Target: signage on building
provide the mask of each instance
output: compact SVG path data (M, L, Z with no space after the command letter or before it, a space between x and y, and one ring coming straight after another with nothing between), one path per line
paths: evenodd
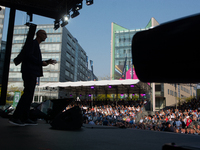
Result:
M14 96L13 105L12 105L15 109L19 101L21 96L21 92L17 91L15 91Z

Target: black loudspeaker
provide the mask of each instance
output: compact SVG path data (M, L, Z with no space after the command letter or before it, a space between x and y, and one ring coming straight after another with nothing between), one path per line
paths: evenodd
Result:
M166 143L168 144L164 144L162 148L162 150L200 150L200 148L198 147L184 146L179 146L174 144L176 143Z
M140 81L147 82L153 82L176 83L196 83L200 82L200 67L199 63L200 51L200 43L199 45L200 37L200 14L195 14L197 15L190 16L156 26L156 27L144 31L138 32L133 36L132 43L132 58L133 64L135 68L136 73Z
M50 124L52 127L52 129L63 130L77 130L81 128L83 121L81 110L78 106L76 106L59 114L53 119L54 120L50 122Z
M66 99L57 99L47 100L41 103L32 103L31 106L32 109L30 111L30 119L35 120L40 119L44 119L48 122L52 121L58 114L62 113L62 112L67 106L68 105L75 99L71 98L68 98ZM41 107L46 108L41 110Z
M50 120L52 120L59 114L63 112L63 111L67 106L68 105L73 101L75 100L72 98L67 98L65 99L52 99L51 102L53 103L52 110L49 111L48 114Z

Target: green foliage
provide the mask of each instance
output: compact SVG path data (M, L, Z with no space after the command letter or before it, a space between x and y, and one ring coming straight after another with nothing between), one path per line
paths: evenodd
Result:
M110 80L110 76L109 75L105 75L105 76L98 77L98 80Z
M190 97L183 98L186 102L190 102L193 98L196 98L194 96L190 96Z
M139 99L139 95L137 94L136 94L131 98L134 99Z
M106 95L104 94L98 94L97 97L97 99L105 99L106 97ZM107 94L107 98L110 99L112 98L110 94Z
M197 97L200 97L200 89L197 89Z

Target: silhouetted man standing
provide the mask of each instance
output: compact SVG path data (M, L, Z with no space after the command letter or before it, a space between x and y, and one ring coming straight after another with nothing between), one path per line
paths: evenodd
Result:
M31 104L33 99L36 82L37 77L39 77L43 76L43 71L42 66L47 66L47 65L56 63L56 61L51 59L50 59L46 61L42 61L42 57L41 52L39 45L42 42L46 40L47 36L46 32L43 30L38 30L36 34L36 39L33 40L29 42L24 54L21 68L23 83L24 81L24 92L17 106L12 118L8 121L12 124L20 126L31 125L37 125L37 123L29 119L29 115L30 107Z

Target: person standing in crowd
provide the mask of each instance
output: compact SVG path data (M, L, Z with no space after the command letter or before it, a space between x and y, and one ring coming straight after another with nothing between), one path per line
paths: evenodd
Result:
M174 129L172 125L168 122L167 121L165 131L170 132L174 132Z
M24 85L24 92L19 101L15 111L13 115L9 120L9 123L20 126L31 125L37 125L37 123L29 119L29 115L30 107L31 104L33 99L36 82L37 77L39 77L43 76L43 71L42 66L47 66L50 64L54 64L57 62L56 61L51 59L44 61L42 61L42 57L41 52L39 45L42 42L46 40L47 36L46 32L43 30L38 30L36 34L36 39L32 40L28 43L28 46L24 54L24 57L22 62L21 69L22 77Z

